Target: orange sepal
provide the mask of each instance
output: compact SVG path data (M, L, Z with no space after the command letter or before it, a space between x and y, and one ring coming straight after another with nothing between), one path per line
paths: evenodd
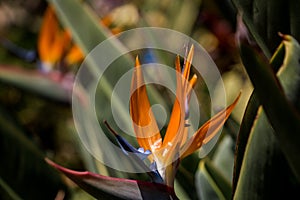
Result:
M153 113L152 113L150 104L147 93L142 71L138 57L136 59L136 63L132 78L131 90L130 105L130 113L133 123L134 130L139 144L142 147L146 150L150 150L153 152L161 146L162 141L158 127L156 123L156 120Z
M225 109L216 114L216 115L199 128L190 139L186 142L181 151L183 152L181 156L182 159L187 156L191 154L197 150L204 144L208 143L218 132L222 127L226 121L239 100L241 94L238 95L238 96L232 104Z

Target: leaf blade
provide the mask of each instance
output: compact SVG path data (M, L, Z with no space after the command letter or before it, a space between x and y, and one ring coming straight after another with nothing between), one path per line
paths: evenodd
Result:
M63 173L80 186L92 195L97 198L122 199L132 199L130 200L139 199L172 199L170 198L177 199L173 189L165 185L161 184L140 181L134 180L124 179L102 176L103 175L96 174L89 172L79 172L67 169L63 167L56 164L50 160L46 158L46 162Z
M36 70L26 70L16 66L6 66L0 65L0 79L1 81L18 87L37 94L44 97L63 102L69 102L71 90L67 87L64 87L63 84L54 78L52 78L52 74L45 75L41 73ZM53 77L57 76L53 73Z

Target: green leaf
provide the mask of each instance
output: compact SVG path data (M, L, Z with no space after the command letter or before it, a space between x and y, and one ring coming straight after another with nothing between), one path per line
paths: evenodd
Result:
M297 185L291 173L290 166L299 181L299 157L295 155L299 152L299 127L299 120L295 111L288 100L295 102L299 88L300 81L299 77L300 73L299 54L300 49L298 44L291 36L284 35L282 44L271 60L271 64L276 68L280 62L282 54L282 48L284 47L285 56L278 74L279 81L277 80L268 63L267 63L245 43L242 43L241 49L241 53L244 64L254 85L257 96L260 100L266 112L266 115L261 108L257 114L256 119L250 134L249 138L245 137L243 144L243 148L238 150L236 168L236 176L234 180L234 187L236 183L238 171L240 168L240 174L234 197L236 199L259 199L286 198L295 194ZM250 121L245 117L245 123L249 122L251 124L257 104L257 102L253 110L248 111L252 113ZM240 133L244 135L250 130L248 124L248 128L244 126L244 130ZM247 144L242 165L241 164L242 152L245 148L245 144ZM286 158L289 164L286 163Z
M233 172L234 156L234 147L235 143L232 138L232 137L228 135L224 135L217 147L215 152L214 153L212 158L212 162L216 168L224 177L229 183L232 181ZM231 191L232 190L228 191L226 191L230 193Z
M299 28L300 24L299 22L300 16L298 10L299 4L296 0L287 2L283 0L275 0L277 1L269 0L233 0L234 5L235 5L243 19L249 31L264 53L267 58L271 58L271 52L274 52L276 48L280 43L280 38L276 37L277 33L280 32L294 36L298 40L300 39Z
M180 182L175 179L174 186L174 188L176 192L177 197L180 199L191 199L189 193L189 191L185 190L182 186L182 184L178 183Z
M255 92L252 92L252 94L247 105L242 122L241 124L239 133L237 138L235 154L234 167L233 178L232 182L233 192L234 194L235 191L239 176L240 176L240 172L244 157L246 148L250 134L252 128L254 123L255 117L256 119L258 109L260 104L259 104L257 96L256 96Z
M234 199L281 199L285 199L295 195L295 187L291 181L293 178L291 172L278 144L276 137L274 135L272 127L269 125L268 120L261 107L257 115L259 116L255 122L253 131L252 131L248 140L247 147L244 155L244 159L240 170L240 174L234 195Z
M13 119L4 109L0 107L0 157L2 161L0 167L1 187L3 187L3 183L13 191L13 193L5 190L11 194L16 193L21 199L54 199L59 190L63 191L67 194L66 188L62 182L58 173L45 163L43 154L39 150L31 141L26 138L24 132L19 125L15 123Z
M233 193L234 195L235 191L240 172L246 148L251 131L252 128L255 120L256 120L258 109L260 105L259 100L256 93L256 88L252 93L248 102L241 124L236 144L235 159L234 169L233 180ZM277 50L272 57L270 63L274 71L278 71L281 66L282 65L285 53L285 49L283 44L281 44L278 48Z
M205 159L200 161L198 173L197 171L196 176L196 184L199 198L204 200L223 199L231 199L231 189L230 182L228 182L224 176L223 176L209 159Z
M254 86L257 90L257 94L263 106L282 148L292 168L300 181L300 160L299 156L300 150L300 134L294 134L300 131L300 119L297 113L287 98L295 100L299 84L300 76L299 56L300 48L297 42L289 36L285 36L283 43L284 42L286 49L286 56L282 67L279 74L281 85L267 62L262 59L248 44L242 43L241 46L241 54L245 67Z
M51 78L58 75L56 74L43 74L36 70L32 70L24 69L20 67L10 66L5 66L1 65L0 68L0 81L13 85L26 90L40 95L51 99L63 102L69 102L70 98L71 89L63 86L62 82ZM71 84L73 83L68 83Z
M77 184L86 191L98 199L126 199L131 200L140 199L138 200L147 199L178 199L174 193L174 189L162 184L133 180L128 179L124 179L109 177L96 174L89 172L79 172L67 169L63 167L56 164L50 160L46 159L48 163L63 173Z
M238 21L238 23L242 23L242 21L242 19L245 24L251 35L262 50L265 55L265 56L269 58L271 55L270 50L266 43L266 42L263 37L259 34L256 26L255 25L253 18L253 10L252 6L253 2L251 0L243 1L237 0L233 0L233 2L237 8L241 16L240 15L240 19L241 21Z
M197 196L195 184L195 174L198 168L198 164L200 159L197 153L194 153L187 157L182 160L179 166L176 176L176 180L181 187L187 194L190 200L191 199L197 199Z

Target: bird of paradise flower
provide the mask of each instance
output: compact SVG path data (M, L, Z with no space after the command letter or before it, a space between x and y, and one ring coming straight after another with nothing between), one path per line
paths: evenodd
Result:
M96 197L106 195L117 198L134 199L144 199L161 197L159 199L177 199L174 189L174 183L175 177L180 161L200 148L202 145L207 143L216 136L228 118L238 101L240 95L236 98L234 102L225 109L221 111L205 123L188 139L188 103L190 99L191 92L197 81L197 76L193 75L189 81L190 72L194 51L194 47L192 45L183 68L181 70L180 59L178 55L175 60L176 74L176 96L169 123L163 140L151 109L151 107L144 82L142 68L137 56L135 66L132 78L130 104L130 114L132 119L134 130L138 143L143 150L136 149L117 133L105 122L107 126L114 134L119 144L123 150L136 153L138 159L142 161L147 157L152 163L149 168L149 174L152 179L151 183L135 180L121 179L103 176L87 172L76 172L62 167L47 159L48 163L55 167ZM113 185L110 191L106 186ZM138 162L145 167L144 162ZM130 191L138 192L130 194ZM113 190L118 189L117 193Z

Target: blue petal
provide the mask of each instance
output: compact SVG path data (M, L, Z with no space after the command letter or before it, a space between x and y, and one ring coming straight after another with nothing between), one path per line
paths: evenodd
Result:
M118 143L122 150L127 156L129 151L130 152L137 154L135 155L138 156L141 160L145 160L151 153L152 152L148 150L146 151L145 152L143 148L141 148L137 149L130 144L129 142L119 135L115 135L116 138Z
M146 164L142 161L146 159L151 153L151 151L150 150L146 150L146 151L142 148L137 149L132 146L128 141L116 133L109 125L106 121L104 122L108 129L113 133L116 138L118 143L125 155L128 155L128 152L130 152L134 153L135 156L130 157L135 161L142 167L147 171L147 173L152 180L154 182L159 183L163 183L163 179L162 178L156 169L154 170L145 165Z

